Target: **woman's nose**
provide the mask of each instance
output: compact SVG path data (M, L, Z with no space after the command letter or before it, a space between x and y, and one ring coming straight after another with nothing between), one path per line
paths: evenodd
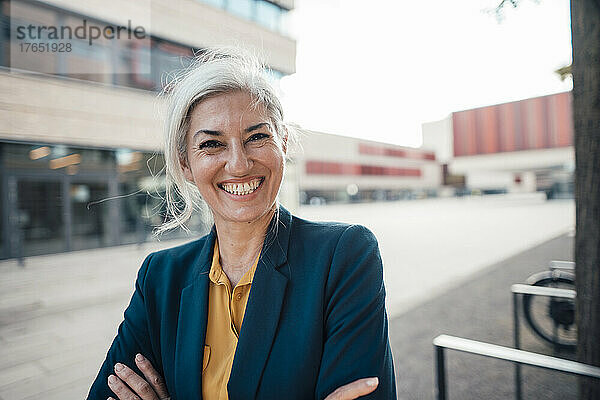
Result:
M226 163L225 170L233 176L242 176L247 175L252 165L252 162L249 158L243 146L233 146L229 153L229 157Z

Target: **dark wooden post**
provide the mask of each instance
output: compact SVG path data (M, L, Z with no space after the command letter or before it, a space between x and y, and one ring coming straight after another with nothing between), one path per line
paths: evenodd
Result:
M578 342L577 361L600 367L600 0L571 0L571 15L573 54L572 74L573 78L573 117L575 133L574 139L576 160L575 183L576 209L576 241L575 246ZM579 398L583 400L600 399L600 381L589 378L580 378Z

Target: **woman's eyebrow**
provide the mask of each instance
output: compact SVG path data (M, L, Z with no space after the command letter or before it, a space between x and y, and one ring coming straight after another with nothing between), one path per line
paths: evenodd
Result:
M223 134L221 131L211 130L200 129L194 133L193 138L194 139L196 138L198 134L203 133L212 136L222 136Z
M199 135L197 134L203 133L212 136L222 136L223 132L216 130L200 129L194 133L193 138L194 139ZM253 125L249 127L244 130L245 133L249 133L255 130L259 129L264 126L270 128L270 124L266 122L262 122L255 125Z
M270 128L270 124L266 122L262 122L262 123L257 124L249 127L245 129L245 133L249 133L260 128L264 126L266 126Z

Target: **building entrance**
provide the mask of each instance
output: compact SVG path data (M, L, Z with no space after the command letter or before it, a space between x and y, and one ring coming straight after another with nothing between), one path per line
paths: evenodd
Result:
M64 176L62 177L24 176L8 170L7 187L8 218L3 258L36 255L109 246L119 244L118 223L119 204L117 200L109 201L111 182L113 178L109 176L88 178Z
M65 233L63 217L64 210L62 194L61 182L38 179L22 179L17 180L16 204L12 204L11 216L12 224L10 235L13 239L11 249L13 253L22 251L23 256L60 252L65 250ZM16 234L21 237L15 238ZM18 246L23 246L20 250Z

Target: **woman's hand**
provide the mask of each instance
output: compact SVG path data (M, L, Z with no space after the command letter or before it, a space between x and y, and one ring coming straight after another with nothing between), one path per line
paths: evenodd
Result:
M326 397L325 400L352 400L368 394L372 392L377 388L378 384L378 377L373 377L371 378L367 378L359 379L355 381L340 387Z
M167 400L170 398L163 378L156 371L148 360L140 354L137 354L135 358L136 365L144 375L145 379L136 374L135 372L124 364L118 363L113 367L116 375L110 375L108 379L108 384L111 390L115 393L119 400ZM116 399L109 397L110 400Z
M114 368L116 375L109 375L108 384L110 388L117 396L119 400L168 400L169 396L163 379L156 371L148 360L140 354L137 354L134 362L144 375L145 379L136 374L135 372L125 365L120 363L116 364ZM375 390L378 384L378 377L360 379L340 387L327 396L325 400L352 400L368 394ZM115 400L111 396L108 400Z

